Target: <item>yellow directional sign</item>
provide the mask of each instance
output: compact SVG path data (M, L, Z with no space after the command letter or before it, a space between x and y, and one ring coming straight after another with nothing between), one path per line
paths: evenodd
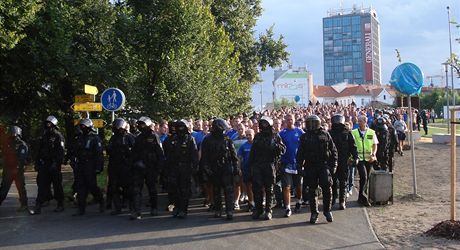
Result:
M102 111L102 107L101 103L75 103L73 106L74 111L89 111L87 112L96 111Z
M97 95L98 91L97 87L90 85L85 84L84 87L84 91L86 94Z
M94 95L76 95L75 98L75 102L78 103L94 102Z
M93 122L95 128L102 128L104 127L104 123L105 123L103 119L91 119ZM74 125L78 125L81 119L74 119Z

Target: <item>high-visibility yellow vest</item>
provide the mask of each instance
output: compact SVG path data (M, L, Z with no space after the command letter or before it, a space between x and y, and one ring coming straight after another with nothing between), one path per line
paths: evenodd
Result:
M354 137L357 148L359 159L361 161L368 161L372 153L372 147L374 143L374 137L376 136L375 131L369 128L367 129L365 134L362 137L359 130L359 128L352 130L352 134Z

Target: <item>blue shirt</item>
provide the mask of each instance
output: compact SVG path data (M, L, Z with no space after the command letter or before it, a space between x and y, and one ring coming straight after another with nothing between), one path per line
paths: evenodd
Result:
M228 131L227 130L226 135L230 138L231 138L236 134L238 134L237 130L233 129L232 129Z
M247 141L243 144L242 144L238 151L237 155L242 158L242 164L241 162L242 170L246 174L248 170L249 172L249 157L252 145L252 144Z
M234 135L231 139L233 142L236 152L238 152L238 151L242 144L243 145L246 141L247 143L247 138L245 137L240 137L238 133Z
M293 174L297 173L296 158L297 151L300 143L300 138L302 134L305 134L303 130L299 128L295 128L291 129L285 128L279 134L282 139L283 142L286 146L286 150L285 154L281 156L281 161L284 166L285 164L285 170L287 173L291 173Z
M165 134L159 136L161 143L165 143L164 142L168 136L169 135L165 133Z
M203 131L194 131L190 134L194 137L198 150L199 149L201 144L203 140L206 135Z

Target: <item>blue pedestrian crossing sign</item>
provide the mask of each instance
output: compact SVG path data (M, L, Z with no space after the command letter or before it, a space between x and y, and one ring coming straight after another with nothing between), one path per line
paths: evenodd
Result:
M101 98L101 103L104 109L108 111L117 111L123 108L125 104L126 99L124 94L120 89L116 88L108 88L102 93Z

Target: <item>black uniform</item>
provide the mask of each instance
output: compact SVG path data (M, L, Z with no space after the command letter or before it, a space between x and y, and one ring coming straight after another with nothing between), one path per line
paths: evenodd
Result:
M77 186L78 206L79 209L76 215L81 215L85 213L86 204L86 200L89 192L93 195L94 199L99 202L100 206L99 208L102 213L104 209L104 202L103 195L100 189L97 185L97 174L102 172L104 163L102 143L98 135L91 131L89 132L84 132L78 139L75 147L76 157L75 177Z
M39 142L38 152L35 163L35 168L38 172L37 176L38 192L36 200L36 205L34 213L38 214L42 211L40 209L42 203L48 200L51 195L50 193L50 185L53 184L54 196L58 203L58 207L62 207L64 196L62 184L62 177L61 168L64 158L64 138L60 132L54 127L49 128L48 127Z
M330 130L330 134L336 147L338 155L338 166L335 174L333 174L332 199L332 206L333 206L337 197L339 198L340 208L343 209L345 208L346 188L348 177L348 164L351 158L354 164L358 158L357 148L351 131L346 128L343 124L332 124L332 129ZM340 190L337 194L337 187Z
M5 136L5 138L1 134L2 138L0 146L1 148L4 165L2 176L2 180L0 188L0 205L6 198L13 181L14 181L19 195L19 200L22 208L26 208L28 204L27 203L27 195L25 186L24 167L28 154L28 147L26 143L18 137Z
M388 126L388 130L390 138L388 154L388 162L389 172L393 172L394 160L394 155L397 150L398 150L399 142L396 130L395 129L390 123Z
M108 169L109 181L109 189L112 195L113 203L115 209L114 214L120 213L123 205L122 198L128 198L131 185L132 150L135 143L135 137L131 134L123 130L124 131L116 131L109 141L107 149L107 153L109 157Z
M321 128L317 130L307 130L306 133L301 136L299 148L296 156L299 166L304 166L309 188L309 201L311 213L318 215L318 209L316 190L319 184L322 190L323 197L324 213L330 212L331 208L332 182L332 176L335 172L337 165L338 156L337 155L337 150L331 137L328 132Z
M195 140L189 133L178 133L178 134L167 138L168 142L165 141L165 146L164 148L166 160L168 168L167 170L168 174L168 189L172 203L175 206L173 215L176 216L182 217L186 216L188 208L188 204L191 193L191 182L192 172L197 171L198 161L198 152Z
M271 212L271 208L274 192L274 186L277 172L276 165L281 155L285 153L287 147L283 144L280 135L272 132L271 127L258 133L255 137L251 149L248 162L252 178L253 189L255 205L255 210L253 216L254 220L264 212L267 214ZM264 209L263 205L263 191L265 191L265 200L266 204Z
M390 135L388 129L386 125L382 126L376 126L376 130L375 131L377 138L379 142L377 146L377 152L376 154L377 162L375 162L374 169L387 170L388 166L389 155L390 143Z
M139 217L141 213L142 195L142 189L145 183L148 189L150 199L151 215L156 215L157 211L157 192L156 183L163 164L164 154L159 137L147 126L135 139L135 143L133 151L133 163L132 176L133 174L132 193L133 199L132 216L136 216Z
M201 145L202 154L201 157L201 161L202 167L209 177L209 181L213 184L214 198L214 208L216 217L220 217L222 210L222 202L221 191L224 190L226 211L228 219L231 219L233 215L234 203L234 194L233 175L236 175L239 171L238 159L236 153L232 140L226 136L220 131L212 131L211 134L205 137Z

